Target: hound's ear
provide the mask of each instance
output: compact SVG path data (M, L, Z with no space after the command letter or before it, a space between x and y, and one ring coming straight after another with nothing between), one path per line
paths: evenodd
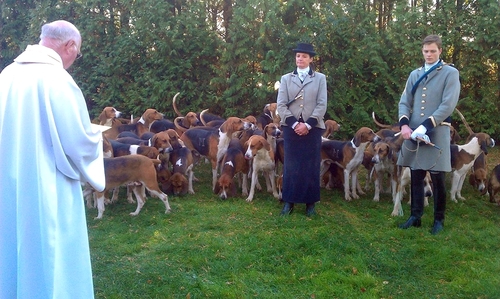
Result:
M150 146L154 146L154 145L156 142L157 138L158 138L156 134L152 136L154 137L151 138L151 142Z
M236 184L235 184L231 182L230 184L229 191L229 195L231 196L235 196L237 192Z
M267 129L269 128L269 124L267 125L263 128L263 136L267 141L268 136Z
M487 143L486 139L485 141L484 139L481 143L480 147L481 149L484 153L486 155L488 154Z
M268 151L272 150L271 149L269 142L266 141L268 140L262 140L263 147Z
M103 108L103 110L99 116L98 118L100 122L100 123L98 124L103 125L105 124L107 119L106 116L105 110Z
M356 134L354 138L353 137L352 141L356 147L359 147L361 142L360 141L360 137L359 139L357 135L359 134Z
M220 187L221 189L219 182L217 181L215 185L214 190L213 189L214 194L218 194L220 191Z

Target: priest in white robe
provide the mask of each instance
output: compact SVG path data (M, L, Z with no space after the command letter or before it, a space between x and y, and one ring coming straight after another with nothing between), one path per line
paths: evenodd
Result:
M83 94L67 70L80 55L81 37L77 28L69 22L60 20L43 25L39 44L31 45L0 73L0 298L93 298L94 294L87 228L81 184L87 182L101 192L105 186L102 144L102 133L93 131Z

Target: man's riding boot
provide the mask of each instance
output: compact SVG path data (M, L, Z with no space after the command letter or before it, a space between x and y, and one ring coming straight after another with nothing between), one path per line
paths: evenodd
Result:
M434 221L433 226L431 230L431 234L435 235L444 229L444 223L446 204L445 174L444 172L431 172L431 176L433 185L434 211Z
M427 171L421 170L411 170L411 215L406 222L398 226L402 229L407 229L411 227L421 227L421 217L423 214L424 196L425 198L424 185L424 179Z

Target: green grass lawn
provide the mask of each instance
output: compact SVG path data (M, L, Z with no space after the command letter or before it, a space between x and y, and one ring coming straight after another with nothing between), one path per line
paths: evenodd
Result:
M455 203L448 200L444 231L434 237L429 232L433 219L432 198L422 217L422 228L398 229L398 224L405 221L409 214L409 205L404 201L404 217L390 217L393 207L390 194L381 194L381 202L373 202L373 187L357 200L346 202L341 190L322 190L322 200L317 206L318 215L310 218L305 216L305 205L298 205L289 217L280 217L281 204L266 192L256 192L253 202L247 203L242 196L223 201L211 192L210 165L202 163L194 168L200 181L193 184L196 194L169 198L173 213L164 215L164 206L159 199L149 198L140 214L134 218L128 214L135 210L135 204L128 204L123 193L118 203L107 206L102 220L94 220L98 210L88 209L87 214L96 298L412 298L500 298L500 207L489 202L487 196L480 196L466 181L462 194L468 200ZM491 170L500 160L500 149L494 148L488 157Z

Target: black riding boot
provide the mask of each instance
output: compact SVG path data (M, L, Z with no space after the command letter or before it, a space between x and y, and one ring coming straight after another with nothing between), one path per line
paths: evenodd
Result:
M280 214L283 216L290 215L288 214L292 213L294 205L293 203L285 202L282 210Z
M310 217L316 214L315 209L315 203L309 203L307 204L306 205L306 216Z
M433 226L431 230L431 234L436 234L443 230L444 226L444 222L446 205L446 200L445 177L445 172L431 172L431 175L433 187L434 211L434 221Z
M411 215L407 221L399 226L400 228L405 229L412 227L421 227L421 217L423 214L424 199L425 195L424 188L424 179L426 174L426 170L411 170Z

